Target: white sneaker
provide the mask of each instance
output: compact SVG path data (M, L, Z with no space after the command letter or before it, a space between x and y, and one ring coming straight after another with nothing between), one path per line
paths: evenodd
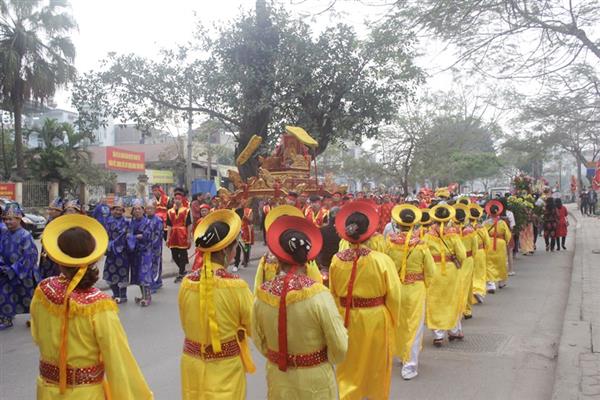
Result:
M401 373L403 379L406 380L410 380L414 378L418 375L418 372L414 366L407 365L402 368Z
M237 268L239 267L233 266L232 269L233 272L238 272L239 269Z
M512 271L510 272L508 272L508 276L515 276L516 274L516 272Z

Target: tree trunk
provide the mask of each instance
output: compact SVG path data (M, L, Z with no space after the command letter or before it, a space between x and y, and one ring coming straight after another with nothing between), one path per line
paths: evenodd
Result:
M5 127L3 122L0 116L1 132L1 149L3 162L4 172L3 177L8 180L10 177L10 168L9 161L7 158L6 152L5 133Z
M186 188L189 192L191 196L192 192L192 185L193 181L192 176L193 171L192 162L192 151L193 145L192 141L193 137L193 132L192 128L193 122L192 101L192 97L190 93L188 116L188 128L187 139L186 170Z
M13 97L13 108L14 124L15 140L14 142L18 177L23 178L25 177L24 159L23 155L22 124L22 112L23 102L21 94L21 83L16 83L17 88L15 89L17 93Z

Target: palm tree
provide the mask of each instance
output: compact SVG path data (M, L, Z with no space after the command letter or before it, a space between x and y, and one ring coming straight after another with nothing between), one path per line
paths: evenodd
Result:
M24 177L24 165L22 133L22 119L23 107L26 100L43 101L53 96L57 88L71 81L75 77L74 59L76 50L68 34L77 27L71 15L66 11L68 3L62 0L0 0L0 94L7 103L14 116L15 130L15 148L17 164L17 175Z
M70 123L60 123L54 119L46 119L41 127L34 127L27 132L28 136L33 134L37 135L40 145L39 147L30 149L27 154L30 168L34 175L44 180L55 180L67 185L76 182L82 181L78 175L79 169L82 165L91 163L90 155L84 147L85 139L89 137L75 131Z

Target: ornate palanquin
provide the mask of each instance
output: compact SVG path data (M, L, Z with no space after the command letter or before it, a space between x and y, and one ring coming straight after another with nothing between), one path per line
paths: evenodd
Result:
M218 194L222 197L229 197L237 199L254 197L263 198L283 198L290 192L314 194L332 194L336 192L345 193L348 187L336 184L331 174L326 174L323 180L319 181L317 177L317 166L312 164L315 160L314 156L318 143L302 127L286 126L272 154L264 157L255 154L261 142L258 136L253 137L236 162L238 167L253 157L257 157L260 165L257 176L251 177L244 182L237 171L229 170L228 177L235 187L234 193L223 190Z

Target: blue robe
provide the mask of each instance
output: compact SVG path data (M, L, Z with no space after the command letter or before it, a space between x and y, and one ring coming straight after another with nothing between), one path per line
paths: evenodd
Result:
M127 244L129 263L131 270L131 284L150 287L153 281L152 270L152 229L150 221L144 216L140 219L133 218L130 223L127 238ZM137 238L136 235L142 235L142 238Z
M35 282L41 280L37 266L38 252L31 234L22 227L13 232L6 230L0 237L0 317L12 319L17 314L24 314L29 312L29 307L35 288Z
M151 288L155 290L162 287L162 261L163 239L164 228L162 219L156 215L148 219L150 223L152 234L151 244L152 250L152 276L153 281Z
M130 272L127 248L127 234L129 223L124 217L116 218L112 216L108 218L106 228L109 238L109 243L104 266L103 279L111 285L118 285L125 288L129 283L129 276Z
M107 229L107 224L110 217L111 219L111 211L109 206L105 204L97 204L94 209L93 213L93 217L99 222Z
M60 267L53 261L47 256L42 245L41 252L39 262L39 271L41 280L51 277L60 275ZM49 217L48 223L54 219L50 218Z

